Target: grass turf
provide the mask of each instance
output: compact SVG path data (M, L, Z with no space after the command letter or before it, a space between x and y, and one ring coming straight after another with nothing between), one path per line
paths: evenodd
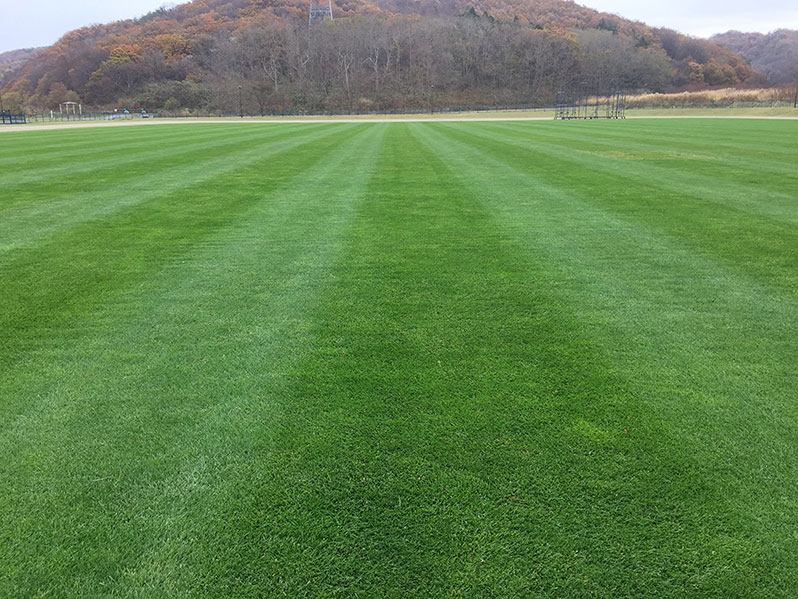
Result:
M246 124L17 132L0 135L3 168L0 227L0 597L406 597L791 597L798 593L798 452L796 448L798 335L798 122L679 120L574 123Z

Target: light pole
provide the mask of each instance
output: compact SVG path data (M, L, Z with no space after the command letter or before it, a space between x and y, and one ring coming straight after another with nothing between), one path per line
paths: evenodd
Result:
M238 96L239 110L239 114L240 118L243 118L242 96L242 87L240 84L238 87Z

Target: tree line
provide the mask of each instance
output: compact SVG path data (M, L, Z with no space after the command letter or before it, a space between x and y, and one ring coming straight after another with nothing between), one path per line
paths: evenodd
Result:
M598 87L618 86L633 88L663 89L668 83L672 65L666 56L636 48L631 42L604 31L584 31L569 37L527 27L481 19L353 19L320 22L307 29L273 21L248 26L237 35L210 45L209 51L195 57L209 74L203 81L209 104L220 109L234 106L240 85L246 110L261 114L296 110L314 112L384 111L428 108L551 104L558 89L572 81L586 80ZM163 93L164 89L150 85L150 93Z
M767 34L757 33L747 33L732 31L714 36L711 40L740 54L755 68L766 76L769 83L774 84L782 84L798 82L798 31L794 30L780 29Z
M616 24L603 18L593 28L558 31L515 19L506 21L472 10L454 17L421 17L417 15L360 15L309 24L305 18L279 18L267 12L238 23L237 27L216 27L199 36L157 29L133 39L116 30L86 28L73 33L6 87L4 95L30 111L52 109L67 99L102 108L143 108L173 112L272 113L394 111L465 107L551 105L558 89L582 82L595 89L623 88L630 91L657 92L699 80L711 85L732 85L751 76L752 69L725 49L662 29L655 35L620 35Z

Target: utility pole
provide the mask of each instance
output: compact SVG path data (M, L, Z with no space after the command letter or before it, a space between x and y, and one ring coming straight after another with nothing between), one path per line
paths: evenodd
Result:
M325 8L323 0L309 0L309 25L316 19L333 19L332 7L331 4L332 0L327 0L327 5Z
M793 108L798 108L798 80L796 83L794 98L794 103Z
M242 87L240 84L238 87L238 96L239 110L239 114L240 118L243 118L242 96Z

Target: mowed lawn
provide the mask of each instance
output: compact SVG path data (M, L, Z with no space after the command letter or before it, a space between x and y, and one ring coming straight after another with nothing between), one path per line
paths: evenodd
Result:
M630 120L619 122L281 124L236 123L7 132L0 136L0 598L31 597L498 597L798 597L798 121L694 120Z

